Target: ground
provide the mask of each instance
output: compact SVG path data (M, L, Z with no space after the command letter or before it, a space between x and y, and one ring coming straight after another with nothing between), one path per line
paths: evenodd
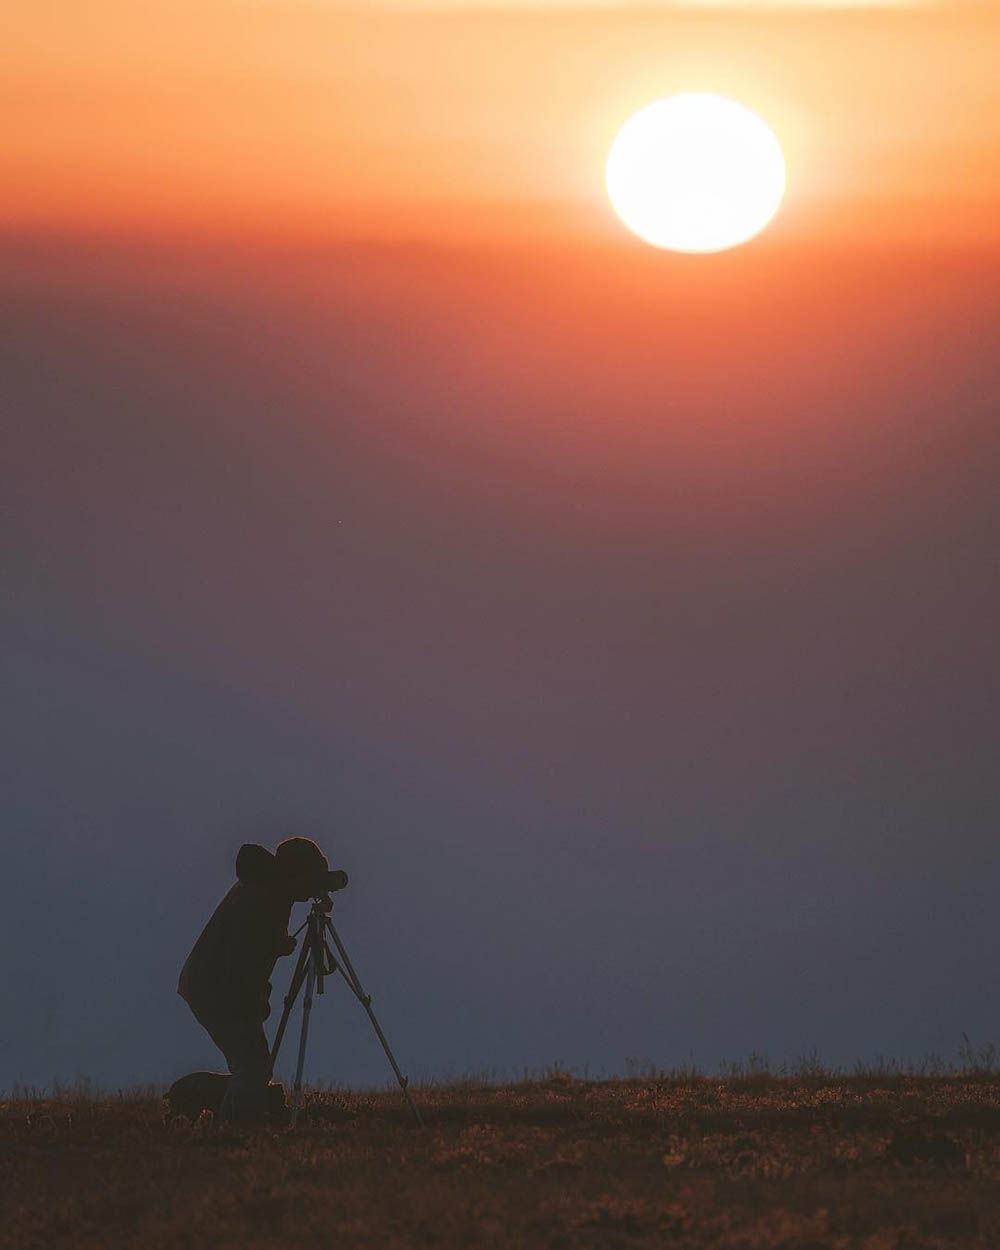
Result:
M295 1132L238 1131L210 1121L168 1121L156 1096L17 1098L0 1102L0 1245L11 1250L133 1250L300 1250L311 1247L476 1250L481 1247L628 1248L656 1247L743 1250L910 1250L1000 1246L1000 1081L982 1076L659 1078L594 1082L557 1075L547 1080L502 1086L463 1083L414 1091L426 1115L426 1129L417 1130L397 1090L369 1093L313 1092Z

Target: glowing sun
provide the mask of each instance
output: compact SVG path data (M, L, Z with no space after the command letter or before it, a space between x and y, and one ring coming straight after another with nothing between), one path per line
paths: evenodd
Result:
M777 138L761 118L737 102L709 93L687 93L658 100L632 116L620 129L611 147L606 164L606 185L613 208L629 229L650 244L678 251L704 253L722 250L744 242L761 231L777 211L785 189L785 163Z

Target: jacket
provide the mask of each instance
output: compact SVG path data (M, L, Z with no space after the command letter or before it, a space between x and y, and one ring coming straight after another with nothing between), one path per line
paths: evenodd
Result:
M293 899L280 884L271 852L256 844L244 844L236 857L237 881L216 908L188 956L179 976L178 991L198 1017L265 1020L270 1013L270 977L278 956L289 952L294 944L286 933Z

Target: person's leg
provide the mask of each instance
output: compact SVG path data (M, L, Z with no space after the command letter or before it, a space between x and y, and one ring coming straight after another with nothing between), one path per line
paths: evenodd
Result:
M270 1053L262 1025L259 1021L232 1018L223 1020L200 1020L225 1056L231 1075L221 1110L221 1118L242 1123L263 1122L268 1116L268 1083L270 1076Z

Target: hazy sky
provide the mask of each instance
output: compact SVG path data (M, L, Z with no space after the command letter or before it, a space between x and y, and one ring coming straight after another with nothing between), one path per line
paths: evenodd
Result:
M0 295L3 545L4 1030L0 1034L0 1082L164 1080L219 1061L174 991L180 963L231 877L239 843L310 833L352 877L338 909L343 935L404 1065L420 1076L564 1062L598 1071L744 1056L911 1057L998 1035L996 1002L981 973L996 939L998 507L999 268L995 14L971 6L833 13L409 13L275 5L99 5L50 6L5 17ZM787 149L789 204L756 243L711 258L661 254L624 235L602 200L599 166L616 125L647 99L691 86L731 93L765 114ZM385 1064L358 1006L336 989L319 1008L309 1068L313 1079L382 1080Z
M1000 81L995 71L1000 9L975 5L885 7L634 7L469 6L450 11L206 0L198 3L58 0L8 13L0 46L1 222L304 235L439 240L617 232L603 192L603 163L612 137L628 115L652 99L677 91L710 90L733 96L766 117L785 149L789 172L785 232L950 239L997 238L1000 197Z

